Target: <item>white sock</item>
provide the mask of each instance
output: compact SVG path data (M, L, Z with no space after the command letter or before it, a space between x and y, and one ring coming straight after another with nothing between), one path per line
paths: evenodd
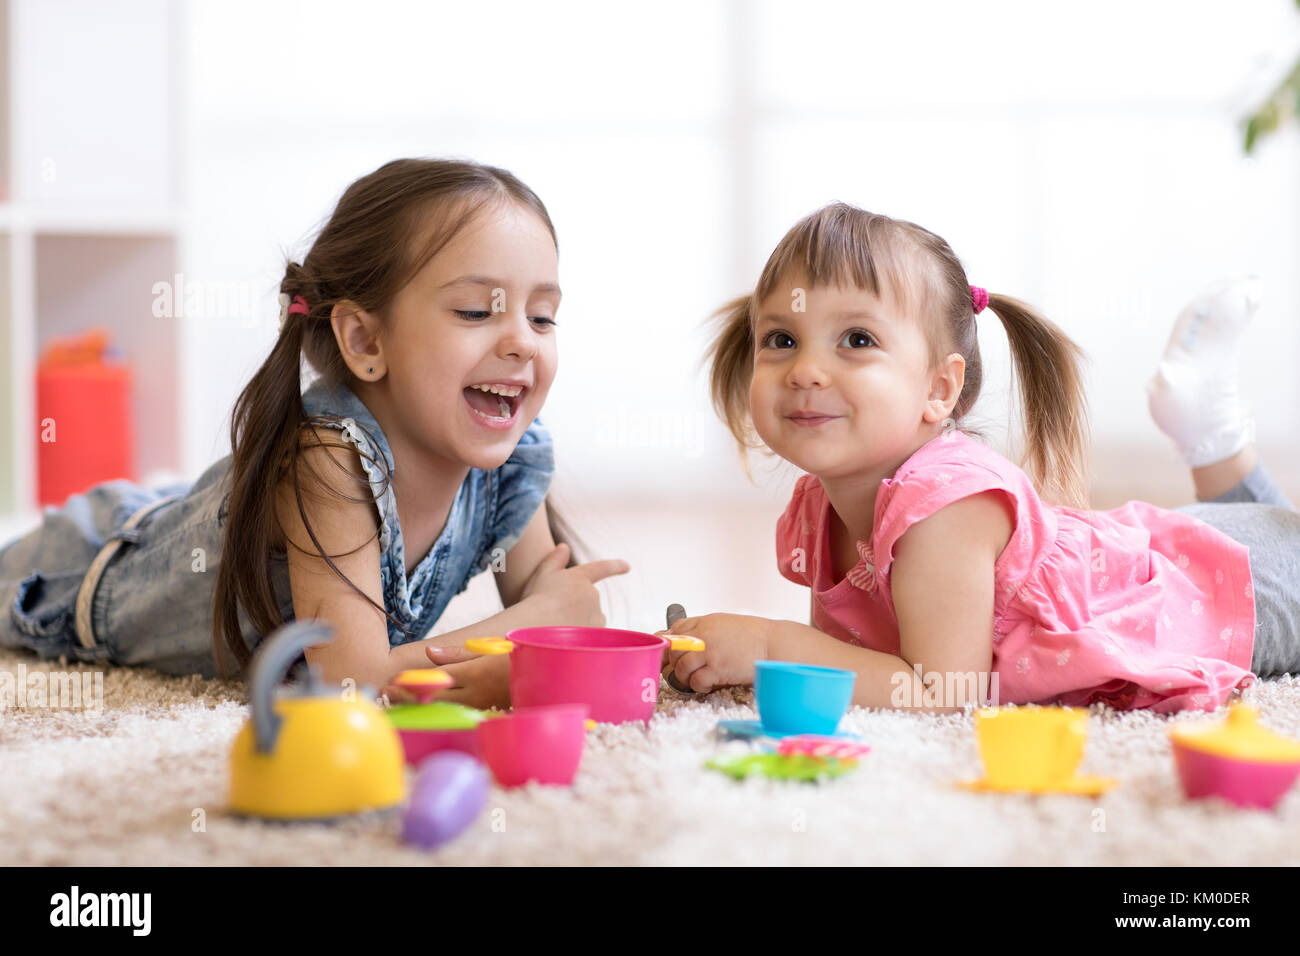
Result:
M1190 468L1200 467L1232 457L1254 439L1254 422L1238 392L1239 339L1261 300L1262 284L1257 277L1251 276L1215 282L1180 312L1157 370L1146 386L1150 413L1157 426L1173 440Z

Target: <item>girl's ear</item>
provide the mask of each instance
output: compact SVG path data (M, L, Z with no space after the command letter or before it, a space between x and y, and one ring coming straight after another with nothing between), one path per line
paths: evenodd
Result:
M935 372L932 379L930 392L923 415L923 421L934 423L942 421L950 416L961 394L964 384L965 360L961 354L954 352L949 355Z
M331 314L331 323L339 349L344 361L355 376L364 381L376 381L386 374L385 356L379 334L382 325L378 317L362 309L352 300L342 300L334 305Z

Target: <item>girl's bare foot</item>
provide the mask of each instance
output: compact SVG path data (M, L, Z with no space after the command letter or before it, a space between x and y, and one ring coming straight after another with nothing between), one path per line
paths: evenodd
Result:
M1258 460L1255 446L1253 441L1227 459L1204 466L1191 469L1198 501L1207 501L1222 495L1241 482L1255 467Z

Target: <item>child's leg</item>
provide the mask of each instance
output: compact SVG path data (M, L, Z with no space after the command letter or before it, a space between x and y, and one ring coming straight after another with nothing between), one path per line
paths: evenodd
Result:
M1237 482L1220 493L1209 495L1206 490L1224 487L1228 478L1217 475L1211 479L1201 478L1197 483L1197 496L1200 501L1210 503L1257 502L1296 511L1295 506L1276 484L1262 463L1258 461L1252 444L1228 462L1218 464L1232 465L1234 474L1242 474ZM1198 469L1193 472L1195 477L1198 471L1205 471L1209 469ZM1242 466L1242 460L1249 463ZM1248 458L1241 457L1248 454Z
M1300 601L1296 596L1295 582L1300 579L1300 512L1251 501L1232 503L1199 503L1175 509L1203 521L1249 548L1256 621L1251 670L1262 678L1286 673L1300 674Z
M1147 385L1150 414L1159 428L1172 438L1196 479L1198 497L1208 501L1236 485L1252 470L1254 423L1237 391L1239 338L1259 304L1261 283L1254 277L1216 283L1188 304L1177 318L1156 373Z

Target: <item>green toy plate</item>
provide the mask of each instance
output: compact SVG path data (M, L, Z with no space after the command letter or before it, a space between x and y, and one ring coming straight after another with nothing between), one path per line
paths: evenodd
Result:
M390 708L385 712L395 728L401 730L471 730L490 715L485 712L466 706L449 702L432 701L428 703L399 705Z
M742 779L756 773L773 779L807 781L816 781L823 778L836 777L855 769L858 765L857 759L843 759L832 757L816 757L802 754L788 755L766 753L712 759L706 763L706 767L720 771L736 779Z

